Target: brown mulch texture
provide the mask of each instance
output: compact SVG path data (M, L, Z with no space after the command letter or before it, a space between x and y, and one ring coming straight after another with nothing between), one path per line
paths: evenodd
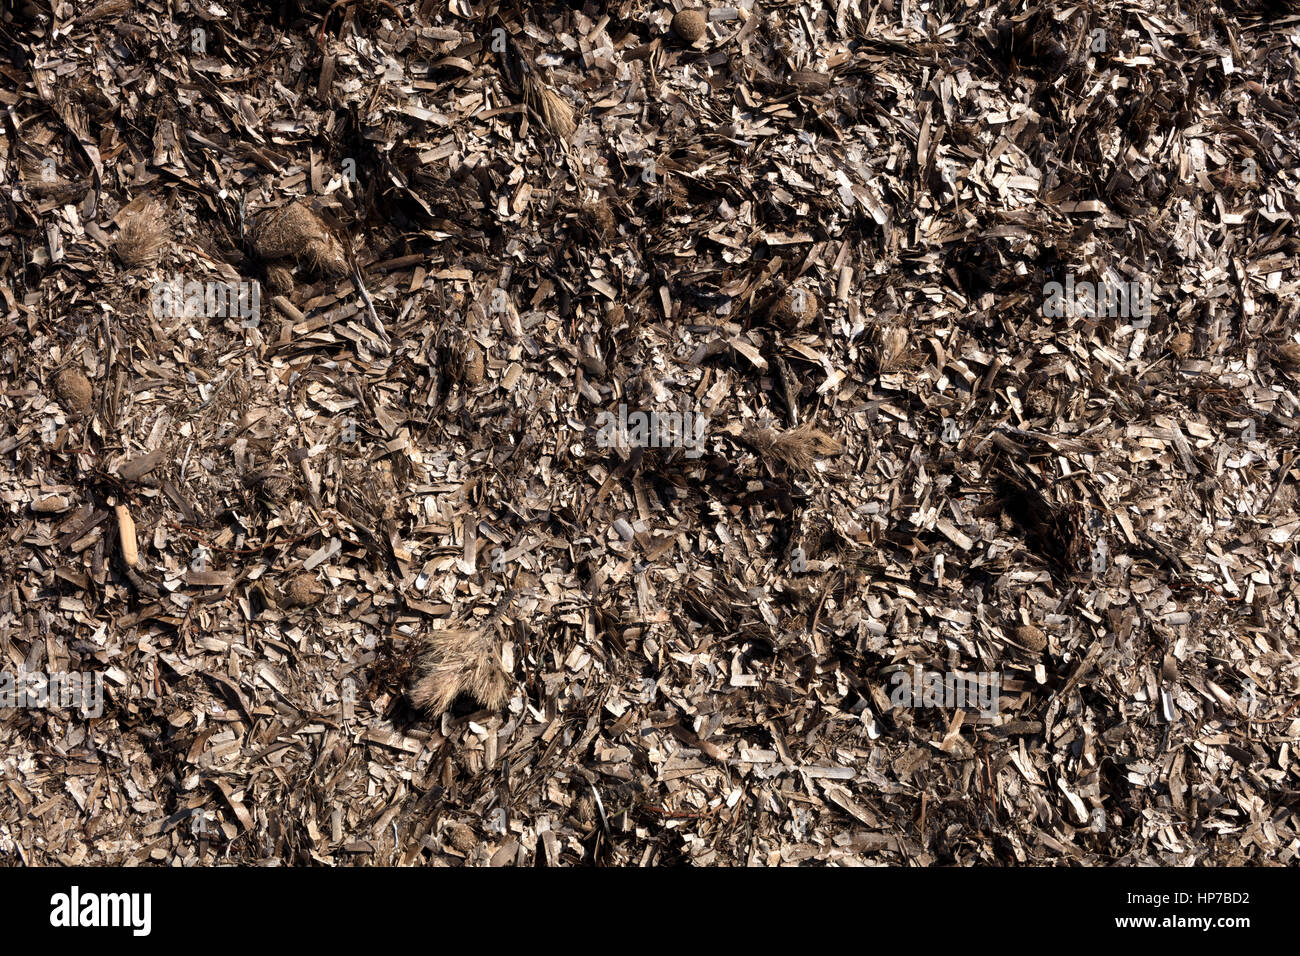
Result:
M1300 848L1297 437L1300 421L1300 129L1300 7L1283 3L753 0L690 17L677 2L103 0L16 0L0 27L0 671L102 674L102 714L36 706L0 710L0 861L45 865L1296 864ZM1151 320L1045 310L1045 286L1066 280L1152 283ZM998 675L998 709L899 705L894 682L915 671ZM623 407L703 424L702 442L602 441L601 423ZM159 308L159 286L258 289L260 310Z

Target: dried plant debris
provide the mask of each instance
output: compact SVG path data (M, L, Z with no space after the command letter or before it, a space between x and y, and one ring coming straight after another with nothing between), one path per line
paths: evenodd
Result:
M1074 502L1059 504L1052 501L1042 483L1026 469L1014 467L999 472L996 479L997 493L1010 524L1023 533L1034 551L1054 562L1067 572L1079 570L1076 566L1084 555L1087 530L1082 507Z
M70 410L76 412L83 412L90 406L93 396L93 388L88 378L80 371L74 368L68 368L59 372L55 380L55 390L61 402Z
M118 217L119 231L112 243L112 251L120 263L128 269L155 266L167 245L168 239L168 229L165 210L161 204L152 200L147 200L127 206Z
M794 468L806 471L813 470L819 457L839 454L842 449L842 443L824 431L808 423L785 431L764 427L753 427L746 430L742 436L758 450L763 457L773 457Z
M419 675L410 688L410 698L414 704L437 716L447 710L461 693L466 694L488 709L501 709L509 698L509 685L501 664L499 646L490 629L438 629L428 637L419 664Z
M671 22L671 26L675 34L689 45L699 41L705 34L706 28L706 21L704 13L697 9L684 9L675 14Z
M1276 3L813 3L495 3L224 0L218 5L107 2L1 5L0 175L0 504L0 857L32 865L1220 865L1300 863L1300 613L1300 145L1295 14ZM19 673L54 675L81 707L3 696Z
M546 127L561 141L569 141L576 129L573 108L566 100L552 89L535 73L529 72L524 77L525 94L528 104L541 118Z
M348 266L342 245L306 201L298 200L262 213L254 227L252 242L256 255L269 263L293 263L315 273L338 277L347 274Z

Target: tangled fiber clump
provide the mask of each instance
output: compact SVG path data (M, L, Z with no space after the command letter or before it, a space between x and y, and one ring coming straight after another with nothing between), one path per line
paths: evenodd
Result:
M340 276L347 273L347 260L342 246L307 203L299 201L287 204L263 214L256 226L253 243L257 255L267 262L288 261L325 275Z
M488 709L500 709L509 699L508 681L501 663L499 644L489 629L444 629L433 633L428 639L426 649L421 653L417 678L411 687L409 695L413 703L434 715L447 711L460 693L466 693Z
M169 239L164 207L155 200L146 200L140 204L123 212L118 233L112 244L112 251L121 264L129 269L156 264Z

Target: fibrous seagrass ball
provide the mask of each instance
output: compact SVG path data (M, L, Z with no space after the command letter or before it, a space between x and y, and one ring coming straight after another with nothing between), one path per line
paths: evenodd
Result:
M498 641L489 630L470 628L447 628L435 632L427 639L419 664L419 673L409 689L409 696L413 704L436 716L450 708L459 694L467 693L487 709L499 709L508 702L510 693L507 678L502 666Z
M272 295L281 295L288 296L292 294L294 289L294 283L291 270L282 263L269 264L266 270L267 288Z
M671 26L674 33L681 39L690 45L703 38L705 31L706 21L703 12L697 9L688 9L677 12L672 20Z
M118 237L113 240L111 248L119 262L129 269L156 264L168 240L167 227L164 209L158 202L147 201L122 215Z
M791 287L782 292L772 308L772 318L781 325L793 329L811 322L817 313L818 303L816 296L811 292L804 289Z
M264 213L257 219L253 232L253 246L257 256L268 263L289 261L326 275L339 276L346 274L348 267L343 248L324 223L305 201L298 200Z
M1034 652L1040 652L1046 648L1047 640L1045 634L1037 627L1027 624L1022 624L1015 628L1015 638L1018 643Z
M614 233L616 229L616 219L608 204L602 201L587 204L580 210L579 219L583 226L590 235L598 239L605 239Z
M445 832L448 844L459 852L467 855L474 850L478 842L473 830L467 824L457 823L448 828Z
M485 377L485 359L481 348L471 340L466 349L465 362L463 375L465 383L472 386L481 384Z
M309 574L300 574L292 579L284 588L283 593L282 605L287 608L295 608L308 606L315 603L319 596L313 576Z
M93 390L91 384L84 374L74 368L68 368L59 373L55 381L55 390L61 402L71 411L81 412L88 408L93 396Z
M469 335L457 330L448 333L444 340L440 349L444 370L449 379L454 382L463 382L471 386L481 384L485 376L485 359L482 350Z

